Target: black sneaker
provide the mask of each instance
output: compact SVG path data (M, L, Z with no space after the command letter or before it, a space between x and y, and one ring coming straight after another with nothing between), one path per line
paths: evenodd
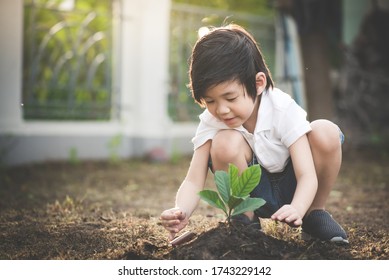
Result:
M244 214L237 214L239 215L232 216L231 219L231 223L234 225L241 225L248 226L254 229L261 230L261 225L259 219L255 215L254 220L250 220L249 217Z
M303 218L302 231L304 239L315 238L325 241L329 241L334 242L338 244L348 244L349 242L347 238L347 235L343 228L337 223L327 211L323 210L312 210L309 215Z

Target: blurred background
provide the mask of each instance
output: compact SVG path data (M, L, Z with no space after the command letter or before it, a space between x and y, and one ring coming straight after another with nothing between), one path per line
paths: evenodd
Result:
M372 146L387 150L389 112L388 108L389 82L389 0L140 0L0 0L0 165L14 165L51 160L66 160L74 162L87 159L103 159L116 160L139 157L160 161L191 153L192 149L191 139L195 133L201 108L193 102L187 87L188 57L197 38L211 26L235 23L246 27L258 41L277 86L292 95L308 113L309 120L324 118L337 122L345 133L348 147Z

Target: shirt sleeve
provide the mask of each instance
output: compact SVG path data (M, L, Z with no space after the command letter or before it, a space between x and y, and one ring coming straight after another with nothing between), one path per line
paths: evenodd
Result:
M280 128L281 142L288 148L296 141L302 136L312 130L309 121L306 120L307 115L306 111L302 108L293 100L286 109L283 115L280 119L279 128Z
M195 150L201 146L207 141L214 138L218 131L222 129L226 129L228 128L225 124L220 121L216 120L206 109L199 117L200 118L200 122L195 135L192 139L192 142L194 146L194 150Z
M217 130L207 126L204 122L200 121L200 123L198 127L195 135L192 139L192 142L194 146L194 150L195 150L201 146L207 141L211 139L216 135L217 131Z

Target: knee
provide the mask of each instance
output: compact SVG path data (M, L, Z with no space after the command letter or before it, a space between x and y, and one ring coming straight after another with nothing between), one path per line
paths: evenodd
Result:
M339 151L341 147L340 132L338 126L332 122L327 120L319 120L311 122L312 131L308 134L308 138L311 148L324 154L330 154Z
M245 140L241 134L241 133L235 130L223 130L218 132L215 136L212 141L211 149L210 153L213 160L217 160L223 162L234 162L239 155L241 154L243 146L244 146Z

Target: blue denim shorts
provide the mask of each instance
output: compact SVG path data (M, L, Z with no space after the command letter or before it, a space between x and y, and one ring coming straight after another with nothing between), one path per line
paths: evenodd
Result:
M269 218L273 214L281 207L286 204L290 204L293 198L295 191L297 183L293 167L292 161L290 158L285 168L282 172L276 173L271 173L261 166L261 176L259 184L255 188L250 195L252 197L259 197L265 200L267 203L260 208L255 211L255 214L259 217L265 218ZM249 164L249 166L256 164L258 164L256 156L254 154L252 163Z
M254 211L257 216L264 218L268 218L284 205L286 204L290 204L293 198L296 189L297 183L293 167L292 161L289 157L287 164L285 168L282 172L276 173L272 173L268 172L265 168L261 166L261 178L259 183L254 190L250 194L251 197L258 197L263 198L266 202L266 204L260 208ZM339 136L341 144L343 144L345 137L341 130L339 128ZM257 158L253 154L253 159L249 166L254 164L258 164Z

